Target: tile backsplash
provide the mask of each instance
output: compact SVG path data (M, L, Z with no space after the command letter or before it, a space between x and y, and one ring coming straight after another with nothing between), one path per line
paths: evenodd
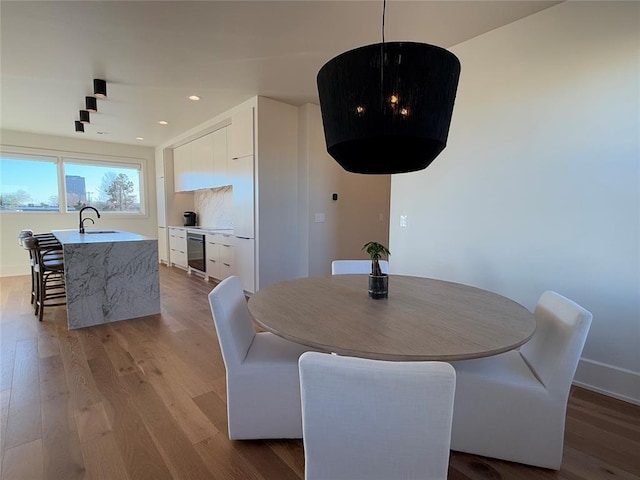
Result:
M233 228L232 209L232 186L226 186L220 188L212 189L198 190L194 192L194 208L197 214L197 222L199 226L219 228Z

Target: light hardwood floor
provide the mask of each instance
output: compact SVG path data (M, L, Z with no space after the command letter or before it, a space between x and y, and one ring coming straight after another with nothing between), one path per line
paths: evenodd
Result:
M226 432L225 373L206 297L213 285L176 269L161 267L162 311L160 315L71 331L67 330L64 306L47 309L42 324L34 317L29 300L29 277L0 278L1 311L0 448L2 455L2 479L131 479L214 479L283 480L303 478L304 462L302 441L229 441ZM640 479L640 408L575 387L569 401L563 468L558 472L452 452L449 476L450 480L489 479L564 479L569 480Z

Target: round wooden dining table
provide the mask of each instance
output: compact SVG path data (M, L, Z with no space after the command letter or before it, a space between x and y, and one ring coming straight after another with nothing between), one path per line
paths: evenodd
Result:
M249 299L248 306L254 320L268 331L291 341L321 350L338 354L384 360L407 361L450 361L470 359L494 355L517 348L531 338L536 328L534 316L523 306L498 294L466 285L428 278L394 275L389 275L389 298L376 300L368 298L368 275L334 275L303 278L278 283L261 289Z

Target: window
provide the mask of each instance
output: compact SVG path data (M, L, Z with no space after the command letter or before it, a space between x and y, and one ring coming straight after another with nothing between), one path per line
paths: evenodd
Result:
M64 172L66 196L66 211L76 211L85 206L93 206L102 212L120 212L141 213L140 196L140 168L132 165L101 164L91 163L79 160L64 160Z
M54 157L38 157L34 156L26 157L19 155L1 153L0 162L0 211L50 211L59 212L58 180L57 171L58 160Z
M85 206L94 206L103 213L132 214L140 214L144 212L142 189L142 164L134 162L117 162L48 156L22 155L1 152L0 157L0 211L73 212Z

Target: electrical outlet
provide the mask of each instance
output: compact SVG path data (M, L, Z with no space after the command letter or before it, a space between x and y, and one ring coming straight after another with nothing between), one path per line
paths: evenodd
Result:
M401 215L400 218L400 227L406 228L407 226L407 215Z
M325 214L323 213L316 213L314 218L314 222L317 223L324 223L325 221Z

